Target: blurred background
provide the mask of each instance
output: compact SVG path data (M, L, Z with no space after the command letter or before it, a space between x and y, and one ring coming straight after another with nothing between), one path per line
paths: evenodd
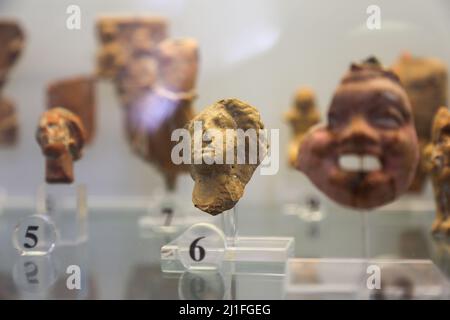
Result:
M290 130L283 120L283 114L289 109L295 89L301 85L309 85L316 91L321 113L325 114L335 87L351 61L358 61L370 55L376 55L386 65L391 65L402 51L407 50L416 55L436 56L450 65L450 2L445 0L421 1L323 1L232 0L228 1L194 0L97 0L0 0L0 17L11 17L19 20L26 32L26 48L10 75L3 94L15 100L20 120L20 140L17 146L9 149L0 149L0 183L10 196L29 196L35 194L37 186L44 181L45 161L35 140L35 131L39 117L45 106L45 88L50 81L75 75L93 73L95 69L95 55L99 45L95 30L95 22L99 15L111 13L120 14L160 15L169 18L171 37L194 37L200 42L201 58L198 85L199 96L194 108L199 111L221 98L234 97L247 101L258 108L267 127L280 129L280 170L276 176L261 176L257 172L247 187L242 204L272 205L292 190L307 187L308 183L301 173L288 169L286 153ZM75 164L76 183L87 183L90 197L147 196L156 188L163 186L163 180L153 167L136 157L130 150L125 139L122 121L122 111L112 84L104 80L97 83L97 134L93 143L85 149L84 157ZM368 30L366 8L374 3L381 8L381 30ZM81 30L66 29L67 7L74 4L81 8ZM192 180L186 176L179 180L179 192L189 195L192 189Z

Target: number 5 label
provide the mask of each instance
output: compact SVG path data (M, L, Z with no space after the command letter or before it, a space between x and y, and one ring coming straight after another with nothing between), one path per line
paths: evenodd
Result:
M55 247L57 236L55 226L49 218L43 215L32 215L21 220L14 230L13 237L13 243L16 249L23 255L44 255L50 253Z

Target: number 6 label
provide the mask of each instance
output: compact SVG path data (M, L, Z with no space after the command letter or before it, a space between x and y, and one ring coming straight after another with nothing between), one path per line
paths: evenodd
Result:
M199 223L192 226L178 238L179 254L180 260L186 269L194 269L198 268L203 269L217 269L222 263L226 249L226 244L225 237L222 231L214 225L207 223Z
M57 236L55 227L51 220L47 217L42 215L32 215L21 220L14 230L13 237L13 243L16 249L23 255L44 255L49 253L54 249Z
M205 257L206 253L204 248L198 245L198 242L206 237L204 236L200 237L199 237L192 242L190 246L189 252L191 259L197 262L202 261ZM196 257L196 250L198 251L198 255Z

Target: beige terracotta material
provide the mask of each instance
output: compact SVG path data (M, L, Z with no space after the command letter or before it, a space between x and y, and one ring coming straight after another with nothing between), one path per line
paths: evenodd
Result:
M2 90L7 81L8 75L11 69L18 59L25 46L25 36L23 31L18 22L14 20L2 19L0 21L0 146L11 146L17 143L18 137L19 125L14 102L8 98L3 96Z
M426 164L426 168L430 174L433 186L436 206L436 217L431 228L433 233L441 233L446 235L450 235L450 112L447 107L441 107L435 114L432 130L432 139L430 144L425 148L424 155L424 160Z
M82 151L86 137L86 133L83 125L80 119L77 115L66 109L62 108L53 108L45 112L41 116L36 134L36 138L46 158L46 181L49 183L72 183L74 179L73 168L73 161L80 159L82 155Z
M413 111L415 126L419 140L421 155L424 149L431 140L431 131L433 119L436 112L439 107L444 105L448 105L448 72L445 63L436 58L426 57L415 57L407 53L401 55L392 68L398 75L409 97ZM414 179L409 191L416 192L422 192L426 178L426 170L422 155Z
M419 157L418 141L413 122L412 109L407 95L395 74L388 70L383 69L376 59L372 58L361 64L353 64L339 85L333 97L328 113L327 124L313 127L305 137L300 148L297 167L307 175L314 184L330 198L340 204L357 209L372 209L393 201L407 190L414 176Z
M79 116L86 131L86 143L91 142L95 134L96 114L95 87L95 79L91 76L78 76L52 82L47 89L47 108L50 109L56 107L61 106Z
M288 158L290 166L295 167L297 161L299 148L305 135L309 129L320 122L320 114L317 107L315 95L312 89L305 87L300 87L295 94L294 102L290 110L286 113L285 118L286 122L288 122L292 129L292 135L288 149Z
M242 196L246 185L250 180L254 172L264 156L256 156L254 163L250 160L250 141L254 146L260 139L260 130L265 129L258 111L255 107L236 99L224 99L206 108L189 123L188 127L192 141L192 157L190 169L191 175L195 183L192 198L194 205L201 210L212 215L216 215L233 208ZM254 129L256 134L245 142L245 158L240 164L237 160L238 148L237 129ZM222 139L217 139L215 135L211 135L210 140L203 140L200 150L195 151L195 133L196 123L202 125L201 135L207 135L208 131L215 130ZM228 164L224 156L230 151L234 153L234 161ZM209 160L220 156L223 160L221 164ZM227 137L226 129L230 129L235 136ZM230 144L225 142L229 139L235 142Z

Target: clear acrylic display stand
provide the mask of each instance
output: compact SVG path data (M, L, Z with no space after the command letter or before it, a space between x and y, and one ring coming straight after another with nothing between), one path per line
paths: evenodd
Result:
M193 225L173 241L161 248L161 263L163 272L171 272L180 273L187 270L192 271L218 270L228 263L233 262L233 268L238 269L242 272L269 273L284 273L284 265L288 259L294 255L294 239L290 237L243 237L238 235L237 211L236 207L232 210L222 213L222 229L210 223L201 223Z
M288 260L284 288L285 298L290 299L429 299L450 299L450 283L435 264L428 259L371 258L370 247L370 230L369 217L370 213L362 211L363 258L297 258Z
M48 185L44 184L39 186L36 198L36 213L26 217L21 220L16 227L13 234L13 243L17 250L23 255L44 255L52 252L55 246L74 246L87 241L88 236L87 227L87 208L86 189L84 185Z
M193 224L208 221L210 219L204 215L199 214L199 210L192 207L187 201L183 201L175 192L159 191L156 191L153 196L150 204L147 210L147 214L141 217L138 222L141 235L142 237L151 236L155 234L168 235L175 235Z

